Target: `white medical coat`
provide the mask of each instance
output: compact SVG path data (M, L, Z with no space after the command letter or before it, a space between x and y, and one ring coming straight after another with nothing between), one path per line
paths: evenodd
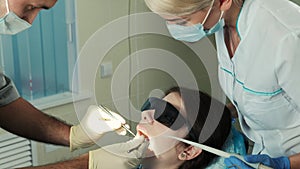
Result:
M216 37L219 65L219 80L222 88L228 97L235 105L238 110L240 124L243 131L248 138L255 142L253 154L264 153L268 154L273 157L300 153L300 7L285 0L245 0L238 19L237 28L241 40L233 58L230 59L225 43L223 30L216 33Z

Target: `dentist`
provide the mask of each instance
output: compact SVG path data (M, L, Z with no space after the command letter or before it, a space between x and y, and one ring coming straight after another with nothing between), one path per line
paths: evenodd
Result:
M106 120L102 120L105 115L97 106L90 106L80 124L75 126L71 126L41 112L24 99L20 97L12 81L0 71L0 127L10 132L26 138L42 142L60 145L69 146L71 151L79 148L91 146L97 140L105 133L111 131L121 128L121 122L125 123L125 120L120 116L114 114L119 120L105 118ZM114 150L114 155L111 152L100 149L96 151L91 151L90 156L87 154L75 159L68 161L41 167L33 167L36 168L41 168L45 169L50 168L70 168L74 169L79 168L100 168L100 166L106 168L111 165L111 161L115 162L114 167L119 168L127 168L126 164L131 165L138 164L138 158L141 157L143 148L147 145L142 137L131 140L126 143L118 144L109 146L106 150ZM0 34L7 34L11 35L16 34L24 30L29 28L40 10L45 9L49 9L55 5L56 0L0 0ZM133 147L140 147L129 153L123 154ZM106 157L110 157L109 161ZM124 156L117 156L121 154Z
M188 42L196 42L208 35L215 34L219 67L219 80L223 90L232 103L229 107L236 108L241 128L245 135L254 142L253 156L246 156L245 159L250 162L260 162L276 169L291 169L300 168L300 80L299 76L300 70L300 7L287 0L144 0L150 9L165 19L170 33L175 39ZM232 157L226 160L226 166L236 168L250 168L236 158Z

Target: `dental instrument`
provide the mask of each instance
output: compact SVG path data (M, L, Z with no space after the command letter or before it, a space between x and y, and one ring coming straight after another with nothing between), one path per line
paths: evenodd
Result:
M101 109L106 113L116 120L120 120L118 119L111 113L112 111L104 106L102 105L97 106ZM125 125L127 124L122 124L121 122L121 127L125 129L127 131L133 136L135 137L136 135Z
M237 158L241 160L249 166L255 169L273 169L273 168L266 166L260 163L250 163L246 161L245 161L243 157L239 155L234 153L230 153L211 147L201 144L197 143L184 139L172 136L166 136L168 137L185 143L189 144L193 146L198 147L204 150L219 156L221 157L228 158L231 156L235 156Z

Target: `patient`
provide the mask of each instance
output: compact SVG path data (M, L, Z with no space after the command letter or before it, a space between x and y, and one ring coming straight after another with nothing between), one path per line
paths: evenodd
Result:
M201 149L166 137L167 136L174 136L184 138L192 141L201 143L221 150L230 132L231 126L231 119L229 110L220 102L214 99L202 92L185 88L174 87L166 92L166 94L163 99L155 98L149 98L144 104L142 108L142 119L137 126L137 132L149 139L150 144L148 148L153 155L151 156L148 152L148 158L145 158L139 168L150 169L187 169L204 168L210 166L216 156ZM201 132L207 132L210 130L214 131L207 138L203 139L200 135ZM214 116L214 120L206 121L209 113L218 114L217 116ZM218 123L216 128L213 127L208 130L203 128L205 122L210 126L214 126L213 124Z

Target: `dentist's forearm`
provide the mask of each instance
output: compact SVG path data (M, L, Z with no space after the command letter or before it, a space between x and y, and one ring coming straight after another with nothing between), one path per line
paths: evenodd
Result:
M0 108L0 127L10 132L26 138L38 141L54 144L69 146L70 126L61 121L46 114L37 109L32 105L28 102L22 98L18 98L18 99L7 105Z
M300 169L300 153L296 154L292 156L289 157L291 168L292 169Z

